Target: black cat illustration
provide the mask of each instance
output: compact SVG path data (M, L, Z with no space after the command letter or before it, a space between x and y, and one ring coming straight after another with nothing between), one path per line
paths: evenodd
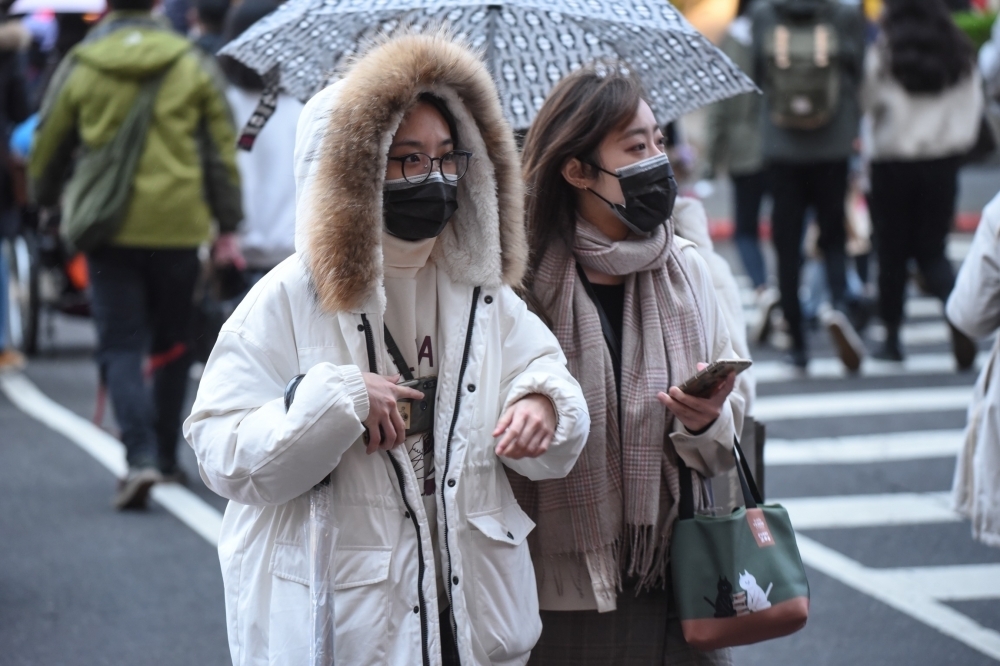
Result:
M720 576L717 586L717 597L714 603L706 597L702 597L715 609L714 618L736 617L737 613L733 605L732 593L733 589L732 585L725 576Z

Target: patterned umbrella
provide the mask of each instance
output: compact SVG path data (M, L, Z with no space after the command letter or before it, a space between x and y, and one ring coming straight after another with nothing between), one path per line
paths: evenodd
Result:
M342 61L377 34L405 26L428 31L444 24L477 48L482 48L499 90L504 111L515 129L527 129L552 86L568 73L596 58L621 58L640 76L657 119L663 124L707 104L756 89L751 80L665 0L510 0L488 4L471 0L290 0L253 26L221 51L260 73L272 85L304 101L326 86Z

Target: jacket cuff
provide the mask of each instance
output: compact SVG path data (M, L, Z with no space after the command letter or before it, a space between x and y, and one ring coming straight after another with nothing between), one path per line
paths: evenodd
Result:
M368 392L360 368L355 365L346 365L341 367L341 371L350 396L354 404L354 408L359 421L364 422L368 417L370 408Z
M733 467L735 463L731 453L734 427L734 420L731 406L728 400L724 404L719 417L702 433L696 435L689 432L679 419L675 418L670 437L677 453L689 468L694 469L704 476L710 478Z

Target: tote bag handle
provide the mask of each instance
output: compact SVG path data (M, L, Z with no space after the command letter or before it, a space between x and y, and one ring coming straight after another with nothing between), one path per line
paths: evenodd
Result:
M763 500L738 440L734 435L733 455L736 461L736 468L744 500L745 508L750 509L757 508L759 504L763 504ZM679 508L679 519L684 520L694 518L694 501L691 469L687 467L682 458L678 454L678 464L680 472L680 488L681 494Z

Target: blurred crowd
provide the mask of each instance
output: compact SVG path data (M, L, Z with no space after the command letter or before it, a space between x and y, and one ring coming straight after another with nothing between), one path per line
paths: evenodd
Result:
M721 48L759 83L763 96L743 95L711 108L706 145L707 177L725 170L732 182L735 240L743 265L757 292L760 315L751 337L765 343L776 321L790 335L789 363L804 369L808 362L806 329L811 322L825 325L846 368L856 372L866 351L860 335L876 311L887 330L877 358L899 362L905 357L899 334L903 322L905 289L914 264L921 287L944 302L953 288L954 273L946 257L946 239L955 218L959 167L995 154L998 121L997 70L993 41L982 48L977 62L976 47L950 14L969 5L899 0L866 7L874 22L850 5L779 0L775 2L740 2L738 15L723 38ZM770 231L777 257L777 291L770 286L758 239L764 197L770 197ZM953 346L960 368L971 366L975 347L963 333L952 326ZM828 294L830 308L818 307ZM784 319L772 316L779 306Z

